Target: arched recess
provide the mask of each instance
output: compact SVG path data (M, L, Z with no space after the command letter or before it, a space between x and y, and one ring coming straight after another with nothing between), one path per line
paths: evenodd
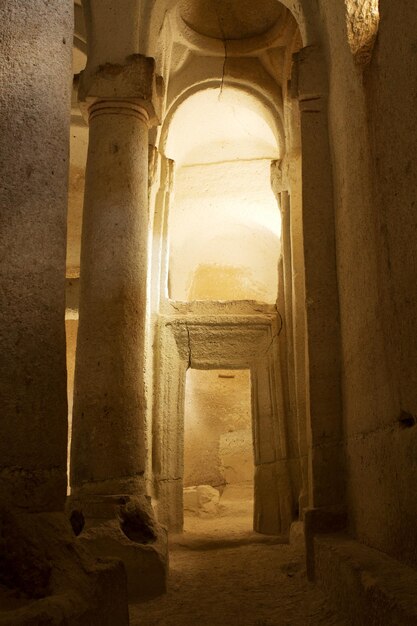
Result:
M283 120L283 105L280 91L272 80L259 82L257 78L253 80L241 76L239 77L227 77L227 88L235 89L256 103L265 118L276 138L278 148L280 153L278 158L282 158L285 145L285 134ZM180 106L198 92L210 89L221 89L225 88L221 77L215 72L201 81L190 83L188 78L171 90L159 137L160 150L164 155L168 139L169 131L172 120Z
M192 288L190 298L180 296L185 291L172 288L170 295L173 300L196 299L229 300L250 299L274 303L276 299L277 269L279 255L280 217L278 205L270 185L270 163L281 156L284 134L277 104L247 85L222 87L218 78L193 85L176 99L166 114L160 137L159 149L165 162L174 156L177 161L177 193L174 197L173 205L165 209L164 224L159 227L166 234L158 239L167 247L169 211L171 211L171 227L176 224L176 238L171 238L173 252L180 250L181 254L172 254L173 264L178 258L185 267L192 266L193 258L200 258L203 249L196 244L199 237L206 253L208 263L199 265L200 278L210 282L213 286L204 295L196 283ZM224 296L212 271L217 266L223 280L231 286ZM167 271L161 277L160 294L167 296ZM201 231L188 236L192 225ZM192 153L185 154L186 146L192 146ZM215 243L215 232L218 232L218 244ZM204 194L199 193L202 186L206 189ZM211 244L207 239L210 228ZM205 218L211 222L204 227ZM236 285L239 279L243 289ZM188 206L189 216L184 213ZM221 246L216 253L215 245ZM187 254L186 245L191 246Z
M302 313L298 325L298 338L287 319L289 331L294 339L292 347L296 362L298 347L302 342L306 347L299 367L303 368L303 391L306 406L304 420L298 420L307 448L308 466L307 497L302 506L311 508L313 512L306 515L307 532L314 527L317 510L321 521L328 520L331 527L334 511L343 511L345 502L344 458L340 374L340 328L335 246L335 224L332 161L330 151L328 120L328 71L326 57L318 33L317 4L309 0L282 3L290 9L299 26L303 48L292 58L289 50L290 82L284 89L284 111L289 108L297 108L300 144L294 151L302 155L302 179L299 190L294 182L290 155L284 154L276 189L278 194L286 193L287 233L292 264L288 289L285 294ZM176 4L155 2L153 15L149 8L150 23L156 18L149 32L157 33L157 21ZM303 269L302 293L293 291L297 273L296 250L301 253ZM156 39L148 39L148 53L158 56L158 44ZM284 114L285 139L292 130Z
M219 89L202 90L186 99L171 120L170 130L164 150L177 164L175 188L169 221L170 253L169 273L170 279L170 300L258 300L272 303L276 301L277 276L273 268L278 265L280 220L276 200L270 188L270 161L278 156L277 137L265 119L265 115L257 100L250 98L243 92L226 87L221 93Z

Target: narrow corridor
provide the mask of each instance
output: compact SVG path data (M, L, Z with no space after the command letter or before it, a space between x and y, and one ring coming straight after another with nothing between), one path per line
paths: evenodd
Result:
M290 546L280 537L261 534L253 531L253 514L252 503L249 496L251 485L244 485L226 487L220 499L218 515L204 518L185 510L184 519L184 533L171 536L168 594L147 602L132 604L130 608L131 626L334 626L347 626L348 622L335 612L319 589L308 582L305 567L304 542L301 522L293 526Z

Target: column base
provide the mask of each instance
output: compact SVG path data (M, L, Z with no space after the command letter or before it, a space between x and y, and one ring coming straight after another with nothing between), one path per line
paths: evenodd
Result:
M113 559L95 559L77 540L64 513L21 513L0 507L0 626L30 626L34 624L91 626L112 626L116 624L125 626L129 624L126 575L122 563Z
M122 560L126 570L129 600L140 601L149 599L167 592L168 559L168 544L167 531L155 521L150 500L147 496L132 496L126 495L70 497L68 509L72 523L76 530L80 543L88 548L91 553L98 557L111 556Z

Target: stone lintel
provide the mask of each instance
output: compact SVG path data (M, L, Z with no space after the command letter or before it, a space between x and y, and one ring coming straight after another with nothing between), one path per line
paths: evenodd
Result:
M78 93L78 100L84 116L88 119L93 108L108 103L107 111L117 112L118 107L126 110L126 103L131 111L142 110L150 126L159 124L161 119L162 93L162 79L155 74L155 62L153 58L136 54L127 58L125 65L107 63L101 66L93 73L81 72Z

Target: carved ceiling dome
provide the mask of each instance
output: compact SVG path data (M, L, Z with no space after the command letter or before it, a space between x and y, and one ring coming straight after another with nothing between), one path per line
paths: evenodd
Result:
M286 10L277 0L232 0L182 0L179 4L180 15L186 25L201 35L217 39L235 40L253 38L264 34L268 31L284 16Z

